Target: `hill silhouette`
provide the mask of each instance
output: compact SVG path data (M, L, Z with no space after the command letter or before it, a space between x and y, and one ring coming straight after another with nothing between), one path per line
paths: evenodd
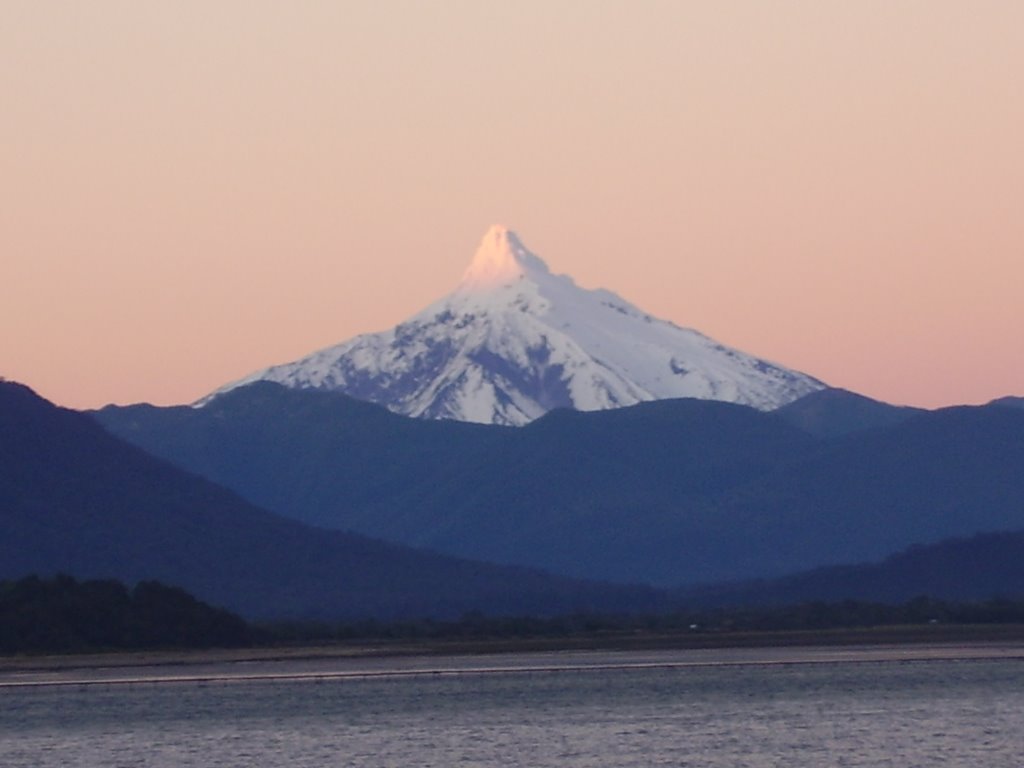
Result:
M499 567L412 549L343 532L314 529L257 508L234 493L154 457L106 432L89 415L56 407L20 384L0 381L0 580L61 573L84 579L117 579L130 584L153 579L186 589L200 599L252 618L449 617L475 610L491 613L562 613L577 610L615 610L646 607L658 598L652 590L591 584L516 567Z

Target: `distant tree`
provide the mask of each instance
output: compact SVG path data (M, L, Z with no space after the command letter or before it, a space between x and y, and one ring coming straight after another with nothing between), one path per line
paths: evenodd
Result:
M121 583L113 580L80 581L62 574L50 579L29 576L14 582L0 582L0 652L58 652L163 647L202 647L235 646L250 642L251 634L248 625L236 615L200 602L183 590L152 581L142 582L130 590Z

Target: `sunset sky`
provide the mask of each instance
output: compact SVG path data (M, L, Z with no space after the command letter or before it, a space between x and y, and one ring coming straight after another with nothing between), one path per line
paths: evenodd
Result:
M230 380L362 333L390 327L453 289L488 225L505 223L556 272L569 273L582 287L608 287L651 313L700 330L725 343L878 399L931 407L1024 394L1024 3L1017 0L663 0L392 1L278 0L3 0L0 4L0 372L71 408L142 401L188 403Z

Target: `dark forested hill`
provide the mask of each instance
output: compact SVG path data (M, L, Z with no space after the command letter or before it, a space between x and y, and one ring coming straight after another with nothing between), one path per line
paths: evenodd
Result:
M991 401L990 405L993 405L1005 407L1019 408L1024 409L1024 397L1012 396L1005 396Z
M55 407L22 385L0 381L0 580L62 572L80 578L115 578L131 583L153 579L184 588L201 599L252 617L381 617L451 616L475 609L488 613L559 613L576 610L613 610L650 607L658 598L650 589L593 585L519 568L503 568L411 549L342 532L313 529L254 507L236 494L153 457L107 433L88 415Z
M62 574L50 579L28 576L15 581L0 582L0 653L87 651L148 648L194 648L238 646L253 642L254 633L241 617L202 603L181 589L150 581L140 582L130 589L116 580L78 580Z
M783 406L773 412L776 417L809 433L820 437L837 437L861 431L894 426L923 411L919 408L894 406L843 389L831 388L815 392Z
M684 604L718 606L741 605L763 606L793 604L811 601L862 600L893 604L907 601L920 596L953 601L974 601L990 599L1019 599L1024 597L1024 531L1004 531L946 540L930 545L916 545L886 558L880 562L819 568L775 579L719 585L681 593Z

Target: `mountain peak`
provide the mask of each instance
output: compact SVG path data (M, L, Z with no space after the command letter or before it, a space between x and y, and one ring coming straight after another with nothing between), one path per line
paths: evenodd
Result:
M478 246L473 259L462 276L461 287L471 289L488 289L511 283L532 272L548 273L547 267L541 259L529 251L514 232L502 225L493 225L485 233Z
M390 330L359 336L292 362L268 368L221 388L214 395L263 378L292 387L340 391L412 416L521 426L555 408L594 410L618 407L648 400L687 397L730 401L769 410L825 386L811 377L724 346L698 332L653 317L609 291L580 289L568 275L554 274L510 229L495 225L485 233L457 289Z

